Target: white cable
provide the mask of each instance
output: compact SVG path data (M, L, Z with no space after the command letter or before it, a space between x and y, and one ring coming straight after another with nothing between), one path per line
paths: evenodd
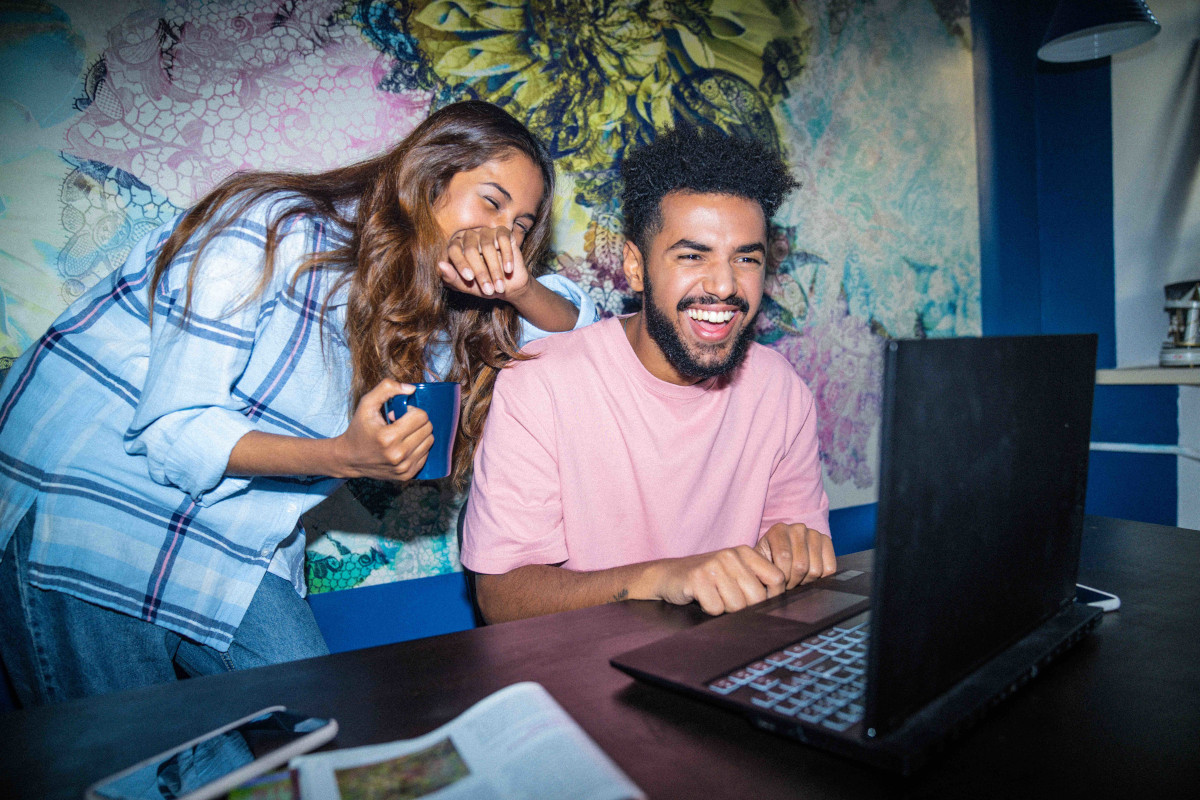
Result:
M1175 445L1118 443L1104 442L1090 442L1090 449L1094 451L1142 453L1173 455L1200 461L1200 451L1191 448Z

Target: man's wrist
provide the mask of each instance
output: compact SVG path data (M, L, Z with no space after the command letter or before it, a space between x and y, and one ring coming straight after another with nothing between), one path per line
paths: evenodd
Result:
M630 566L633 568L625 584L627 591L627 599L648 600L658 600L663 599L661 585L665 569L665 560L656 560Z

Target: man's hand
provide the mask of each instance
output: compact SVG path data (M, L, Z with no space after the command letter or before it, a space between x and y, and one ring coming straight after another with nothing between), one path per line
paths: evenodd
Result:
M695 600L707 614L716 615L736 611L782 593L786 583L786 574L755 548L740 546L699 555L652 562L651 574L655 575L655 588L650 595L681 606Z
M780 570L786 577L786 588L790 589L833 574L837 569L831 537L798 523L792 524L776 523L759 540L754 550Z

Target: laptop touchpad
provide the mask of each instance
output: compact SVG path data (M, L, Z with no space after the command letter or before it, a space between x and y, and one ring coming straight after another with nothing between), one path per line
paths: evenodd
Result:
M782 606L764 613L804 623L815 624L868 598L862 595L821 589L815 589L799 594Z

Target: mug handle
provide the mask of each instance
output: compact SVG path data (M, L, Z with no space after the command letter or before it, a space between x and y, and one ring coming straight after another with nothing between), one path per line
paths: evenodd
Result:
M412 395L406 395L400 394L391 397L385 403L383 409L383 414L386 422L391 423L399 419L406 412L409 401ZM395 419L387 418L390 412Z

